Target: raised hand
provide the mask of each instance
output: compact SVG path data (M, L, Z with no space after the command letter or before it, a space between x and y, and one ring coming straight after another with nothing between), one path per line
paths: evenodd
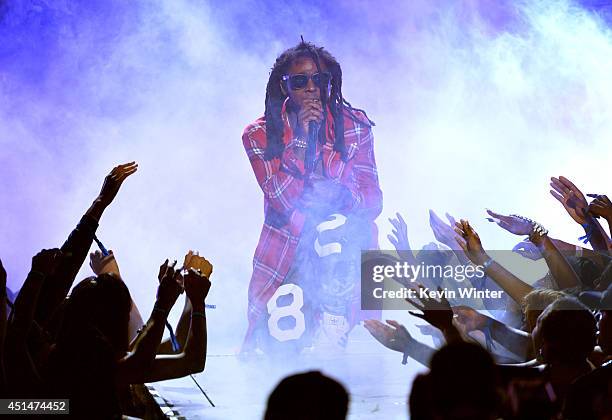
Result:
M55 248L53 249L44 249L42 250L32 258L32 264L31 271L40 273L46 277L54 272L58 265L62 256L62 252L59 249Z
M401 251L410 250L410 245L408 240L407 231L407 226L403 218L399 212L396 213L396 218L388 218L389 222L391 223L393 227L392 234L386 236L396 249L396 250Z
M126 178L137 171L138 166L134 161L129 163L123 164L115 167L111 171L105 178L102 188L99 194L98 198L103 204L107 206L112 202Z
M445 215L448 220L450 224L446 224L434 211L430 209L429 212L430 217L429 218L430 227L432 228L434 235L437 241L444 244L452 249L458 249L457 243L455 239L456 235L453 229L456 223L455 219L447 213Z
M442 293L444 291L439 286L437 289L439 294L441 294L440 301L417 292L417 298L420 304L411 299L406 298L406 300L417 309L424 313L420 314L413 311L408 311L411 315L422 319L444 332L452 328L453 313L450 304L446 298ZM418 286L421 291L429 292L430 291L419 284Z
M198 252L194 253L191 249L189 252L185 256L183 265L183 269L188 270L191 268L195 269L196 272L200 271L199 272L206 277L209 278L213 271L213 267L211 263L203 257L199 256Z
M537 245L530 241L526 240L519 243L513 247L512 251L524 257L535 261L540 259L544 257L543 256L540 250Z
M404 326L395 321L391 320L386 321L387 325L377 320L364 320L364 326L376 340L389 349L403 353L410 342L411 342L412 338Z
M165 268L158 288L156 305L160 305L162 309L169 311L177 300L179 295L183 292L183 279L179 270L175 270L176 260L172 265L168 265L168 260L161 266Z
M552 188L550 192L564 207L568 214L579 224L584 225L586 222L586 217L588 205L584 195L582 193L571 181L561 175L559 178L552 177L550 185Z
M453 312L456 316L455 319L459 325L460 328L466 333L468 333L477 330L483 331L487 326L489 319L488 317L480 313L472 308L465 306L457 306L452 308Z
M474 264L481 265L489 259L482 245L478 235L466 220L462 220L456 223L454 231L461 237L456 237L456 241L463 250L467 256Z
M505 215L499 214L487 209L487 213L492 217L487 218L488 221L495 223L502 228L507 231L516 235L526 235L530 234L533 228L532 222L523 218L519 217L515 215Z
M209 292L211 285L209 278L194 268L189 268L184 277L184 285L185 291L192 304L194 307L203 306L205 299Z
M602 217L609 222L612 220L612 203L609 198L605 195L588 194L586 195L595 199L589 204L587 212L594 217Z
M99 251L97 250L90 254L90 266L95 274L98 275L106 273L111 273L119 277L120 277L119 267L115 258L112 250L109 250L109 255L105 256Z

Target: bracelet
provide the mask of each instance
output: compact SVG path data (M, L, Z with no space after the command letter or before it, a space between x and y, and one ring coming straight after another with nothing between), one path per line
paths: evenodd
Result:
M192 311L191 315L192 317L197 316L204 318L206 318L206 316L205 312Z
M489 259L482 264L483 270L485 270L485 271L492 265L494 261L493 259L489 257Z
M531 232L529 233L529 237L530 241L531 241L532 236L537 235L541 237L545 236L548 234L548 230L544 228L541 224L529 218L520 215L514 214L510 216L515 217L528 222L531 224L532 228Z
M585 235L578 238L578 240L582 241L585 244L589 242L593 234L594 230L592 225L588 223L585 223L581 225L584 229L585 231Z
M548 234L548 230L543 227L542 225L536 222L533 222L532 227L532 231L529 235L529 239L532 243L536 237L540 237L541 238L547 235Z

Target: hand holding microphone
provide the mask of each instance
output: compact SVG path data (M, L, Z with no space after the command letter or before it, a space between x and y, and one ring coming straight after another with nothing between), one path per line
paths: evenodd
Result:
M310 128L310 123L312 122L317 125L323 121L323 111L321 101L318 99L304 99L304 100L300 109L298 112L298 122L304 136L308 136Z
M319 99L305 99L298 114L298 119L304 136L306 136L307 146L304 157L305 168L307 173L312 171L316 157L316 145L319 126L320 123L323 119L323 111L321 103Z

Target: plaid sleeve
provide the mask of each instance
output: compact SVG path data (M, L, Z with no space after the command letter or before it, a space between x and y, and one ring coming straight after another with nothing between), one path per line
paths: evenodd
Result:
M359 147L357 154L354 159L353 170L355 182L350 188L353 198L353 210L361 210L374 220L381 213L382 209L382 191L380 189L374 152L372 131L369 125L361 124L351 120L348 124L345 121L345 126L351 124L350 133L344 135L356 136Z
M303 163L292 154L290 148L283 155L283 159L264 160L264 155L266 144L266 136L264 123L260 120L248 126L243 135L243 143L254 172L266 200L275 210L285 214L292 212L295 208L302 193L304 185L303 176L304 171Z

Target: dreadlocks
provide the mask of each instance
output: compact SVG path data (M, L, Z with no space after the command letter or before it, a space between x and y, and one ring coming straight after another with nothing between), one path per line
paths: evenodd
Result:
M336 59L322 47L316 47L314 44L302 41L298 45L285 51L277 58L271 71L266 90L265 109L266 133L267 146L264 157L266 161L276 158L280 158L284 150L283 135L284 126L281 115L282 105L287 96L282 91L280 87L282 76L286 74L293 61L299 58L308 57L312 59L320 72L320 60L324 61L332 76L331 89L328 96L327 90L320 86L322 104L324 111L328 105L333 118L334 150L340 153L342 160L346 161L346 149L344 141L344 120L343 109L347 107L350 118L363 125L374 126L374 122L369 119L364 111L353 107L343 98L341 89L342 83L342 70ZM318 136L319 142L325 143L325 134L327 130L327 119L324 117L324 122L319 129ZM357 117L353 111L363 112L367 120L367 124Z

